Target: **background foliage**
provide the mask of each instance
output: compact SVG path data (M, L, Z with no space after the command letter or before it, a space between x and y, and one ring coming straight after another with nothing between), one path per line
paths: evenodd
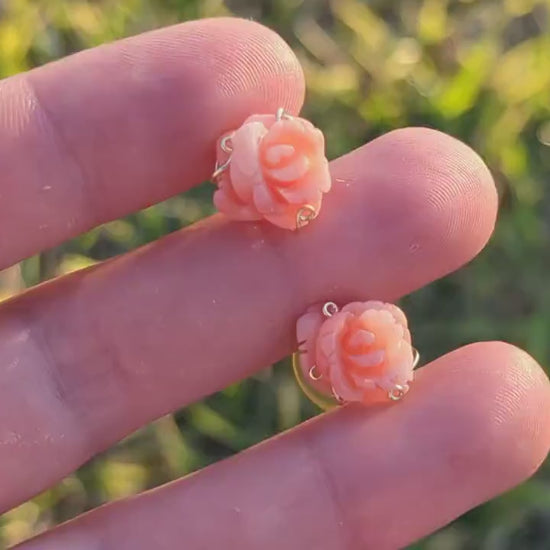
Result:
M486 159L498 181L502 210L497 231L488 248L468 267L406 298L403 303L411 316L417 344L427 359L477 339L504 339L526 348L544 365L550 365L550 252L550 194L547 183L550 169L550 0L339 0L329 1L281 0L271 1L163 0L0 0L0 78L89 47L185 19L233 13L255 18L277 30L295 49L305 68L309 92L305 114L326 132L330 158L337 156L393 128L408 125L428 125L450 133L467 142ZM245 448L314 414L315 410L301 399L284 363L141 430L93 461L46 493L0 518L0 547L7 546L106 501L129 495L172 479ZM0 274L0 293L5 297L25 287L137 247L210 213L210 188L204 187L100 228ZM464 516L440 532L413 547L426 550L550 548L550 470L545 465L536 477L512 492Z

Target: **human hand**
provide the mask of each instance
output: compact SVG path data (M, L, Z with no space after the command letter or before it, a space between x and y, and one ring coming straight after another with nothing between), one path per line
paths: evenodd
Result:
M50 486L96 454L151 420L210 394L290 353L297 346L292 335L296 319L312 302L374 298L392 301L459 267L480 251L493 229L497 200L491 176L478 156L458 141L430 129L402 129L389 134L331 163L334 186L319 217L308 229L295 234L262 224L232 223L218 215L130 254L38 287L0 306L0 509L5 511ZM529 476L545 457L550 443L549 388L546 376L527 354L509 345L495 342L470 345L441 358L420 370L412 390L402 403L376 410L338 409L239 455L156 491L106 506L21 546L25 550L81 550L202 548L275 549L391 549L405 546ZM4 267L112 219L160 201L205 180L213 169L215 139L253 113L300 110L304 89L302 73L295 57L277 35L250 21L221 19L184 24L93 50L0 83L1 218L0 259Z

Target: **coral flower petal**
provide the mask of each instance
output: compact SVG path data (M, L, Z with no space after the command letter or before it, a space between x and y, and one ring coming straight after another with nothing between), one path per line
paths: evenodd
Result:
M269 172L269 178L272 180L276 180L282 186L289 183L296 182L306 175L310 168L310 162L308 158L304 156L299 156L293 163L277 168L272 168ZM280 146L274 146L277 147L282 147Z
M251 201L252 197L253 189L257 184L262 182L262 168L256 151L259 144L267 132L267 130L263 124L259 122L254 122L242 127L234 133L231 141L233 149L230 166L230 175L233 188L242 201Z
M349 346L353 349L353 348L357 348L372 345L375 340L375 335L371 332L363 329L359 329L352 334L348 341Z
M278 119L275 115L253 115L246 120L242 126L231 133L231 140L226 143L226 151L218 144L217 165L226 167L222 174L216 174L217 182L223 192L219 194L216 203L217 208L231 218L241 220L250 218L252 212L258 212L266 220L285 229L296 229L300 226L298 214L306 206L319 214L323 194L331 189L331 181L328 164L324 151L324 136L311 123L300 118L284 116Z
M245 221L256 221L262 219L262 215L252 206L241 204L233 201L227 193L223 189L219 189L214 193L213 200L214 204L219 211L231 211L234 219Z
M378 402L382 399L388 399L393 391L406 391L413 378L413 350L405 316L397 306L380 302L354 302L337 311L327 318L309 313L298 323L298 332L301 336L306 335L302 350L306 352L309 364L315 365L323 377L324 391L333 393L346 401L360 401L366 403Z
M379 366L384 360L386 356L385 350L377 350L357 355L349 355L350 359L358 366L363 368L367 368Z

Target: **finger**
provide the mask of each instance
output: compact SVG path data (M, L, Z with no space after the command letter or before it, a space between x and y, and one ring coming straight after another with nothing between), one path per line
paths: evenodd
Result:
M0 307L0 426L5 444L0 445L0 508L5 508L45 488L104 448L153 419L222 388L287 355L296 345L293 334L296 319L310 304L324 300L343 302L364 298L392 300L468 261L485 243L493 227L496 206L494 185L481 160L464 145L434 130L408 129L390 134L333 163L334 188L319 219L299 233L282 231L262 224L231 223L218 216L102 266L42 286Z
M304 90L303 75L297 59L280 37L263 26L246 20L223 18L192 22L153 32L75 55L56 63L0 82L0 221L0 268L101 224L169 197L207 179L214 163L214 143L221 133L238 125L250 114L275 111L280 106L296 113L300 108Z
M93 548L172 549L185 540L185 548L293 549L314 548L319 550L362 549L392 550L401 548L439 528L471 508L517 484L535 471L547 454L550 444L550 386L544 373L526 353L504 343L484 343L463 348L422 369L409 395L401 404L367 412L361 408L346 408L327 415L190 477L135 498L106 506L24 546L20 550L88 550Z

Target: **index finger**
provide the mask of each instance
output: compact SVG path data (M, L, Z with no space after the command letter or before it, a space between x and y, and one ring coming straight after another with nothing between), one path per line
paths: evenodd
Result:
M31 72L0 81L0 269L98 225L160 201L207 179L214 163L214 143L222 132L239 125L249 114L275 111L279 106L296 113L302 105L304 89L303 74L296 57L279 36L261 25L241 19L221 18L191 22L156 31L84 52Z

